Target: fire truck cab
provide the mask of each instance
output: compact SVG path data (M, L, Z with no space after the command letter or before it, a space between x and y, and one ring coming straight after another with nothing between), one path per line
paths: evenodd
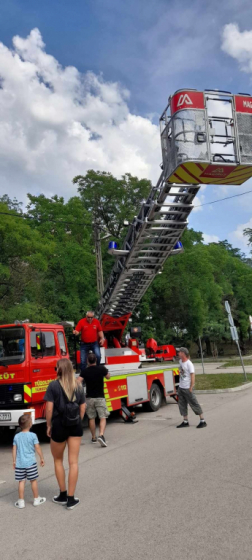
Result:
M50 381L56 378L56 362L63 357L69 358L68 350L63 326L55 324L37 324L17 322L13 324L0 326L0 427L7 426L14 428L18 425L18 418L25 413L30 414L34 424L45 421L45 403L43 399L45 392Z

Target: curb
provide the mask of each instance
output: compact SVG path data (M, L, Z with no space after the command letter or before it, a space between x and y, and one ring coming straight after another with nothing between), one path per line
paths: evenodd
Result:
M245 390L252 387L252 382L248 382L243 385L238 386L236 387L224 389L208 390L195 390L194 393L197 394L211 394L224 393L237 392Z

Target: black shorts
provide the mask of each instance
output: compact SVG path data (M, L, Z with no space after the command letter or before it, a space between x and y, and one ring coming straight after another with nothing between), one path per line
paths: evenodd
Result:
M57 443L61 443L65 441L70 437L82 437L83 433L83 429L81 421L81 419L78 425L67 427L63 425L60 417L59 416L52 420L52 422L51 439Z

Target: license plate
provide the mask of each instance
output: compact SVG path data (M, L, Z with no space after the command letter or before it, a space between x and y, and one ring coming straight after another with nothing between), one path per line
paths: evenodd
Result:
M11 413L0 413L0 421L11 421Z

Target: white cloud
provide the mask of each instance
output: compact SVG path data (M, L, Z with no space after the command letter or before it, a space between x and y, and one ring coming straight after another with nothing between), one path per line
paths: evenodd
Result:
M239 241L239 243L242 247L247 249L248 251L248 239L245 235L244 237L244 229L249 228L251 228L252 230L252 217L248 222L241 224L238 225L235 231L230 234L230 239L231 237L234 241L235 242Z
M102 77L89 72L83 76L75 67L63 68L55 58L47 53L39 30L34 28L26 39L16 36L13 40L13 51L0 43L0 190L23 201L27 192L35 194L42 192L49 196L56 193L67 197L77 192L70 182L75 175L84 173L91 168L108 171L118 176L126 172L142 177L148 177L154 181L158 178L161 153L158 127L148 119L130 113L127 103L129 92L118 83L105 82Z
M204 232L203 236L204 244L214 243L218 243L220 241L218 236L209 234L205 234Z
M252 72L252 30L240 32L238 24L231 23L224 26L223 30L222 41L222 50L231 56L239 62L242 70L246 72Z
M196 195L193 201L193 213L200 211L204 210L203 209L202 205L204 204L205 196L202 194L200 194L197 197ZM202 193L203 190L205 190L206 186L207 185L201 185L201 193Z

